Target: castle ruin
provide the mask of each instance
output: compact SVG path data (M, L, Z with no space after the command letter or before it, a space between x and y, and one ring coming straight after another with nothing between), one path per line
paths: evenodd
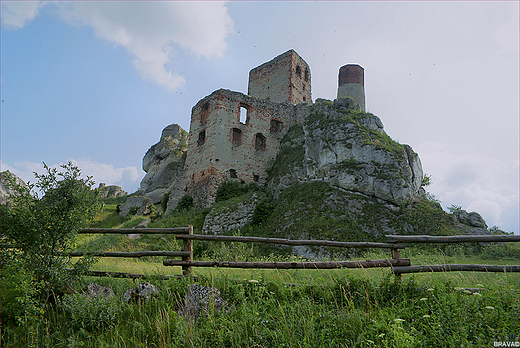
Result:
M290 127L302 122L312 104L311 83L311 73L308 65L294 50L290 50L251 70L249 74L248 94L221 89L214 92L197 103L192 110L185 169L186 187L185 193L192 196L196 207L205 207L214 203L217 187L225 180L239 180L247 183L254 182L265 185L267 178L267 171L280 149L280 141ZM339 73L338 99L348 97L353 98L364 112L365 105L363 67L349 64L342 67Z

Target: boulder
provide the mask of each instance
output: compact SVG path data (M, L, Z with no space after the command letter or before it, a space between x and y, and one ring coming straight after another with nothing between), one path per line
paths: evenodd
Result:
M98 188L97 189L99 196L99 198L104 199L110 199L122 197L128 195L128 193L124 191L121 187L116 185L112 185L106 186L106 184L104 183L100 183Z
M150 198L143 196L131 196L126 199L125 203L119 206L119 213L121 217L125 218L129 215L146 215L151 213L152 201Z
M185 186L185 173L184 169L186 156L188 135L178 124L173 124L166 127L162 132L161 138L159 142L151 147L144 156L142 166L144 171L147 173L141 182L140 187L137 194L149 197L153 203L160 203L163 199L165 195L171 195L172 191L181 191L181 197Z
M148 301L151 296L156 297L159 295L158 289L152 284L148 282L144 282L140 284L135 288L132 288L126 291L123 295L123 300L129 303L131 302Z
M185 298L183 306L179 310L180 315L190 319L197 319L200 315L202 311L209 315L209 312L212 305L215 311L221 313L221 312L225 313L235 309L234 306L223 300L220 296L220 291L215 288L210 288L197 284L193 284L189 288Z
M90 283L85 287L83 289L83 296L87 297L104 299L107 300L113 297L114 293L112 289L100 285L95 283Z

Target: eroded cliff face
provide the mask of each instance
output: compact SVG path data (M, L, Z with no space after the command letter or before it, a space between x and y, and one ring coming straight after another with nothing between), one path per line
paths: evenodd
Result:
M180 191L181 197L186 184L185 171L185 163L188 137L188 133L175 123L166 127L162 132L160 141L148 150L143 159L143 170L147 173L141 182L137 195L143 195L149 198L155 203L160 203L164 196L174 191Z
M394 141L384 132L382 122L377 116L356 110L356 105L349 97L334 101L318 100L299 129L293 129L283 141L279 157L287 157L286 160L277 160L273 166L269 185L277 191L295 182L323 181L335 187L377 198L398 206L402 206L410 202L419 195L423 176L422 166L418 155L407 145L402 145Z

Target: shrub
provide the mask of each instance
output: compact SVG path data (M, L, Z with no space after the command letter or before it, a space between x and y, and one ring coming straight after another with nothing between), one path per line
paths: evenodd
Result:
M183 210L187 211L191 209L194 206L193 199L192 197L188 195L184 195L179 201L175 210L176 211L183 211Z
M71 250L72 244L78 230L84 226L87 219L92 218L99 207L96 190L92 190L93 182L89 176L85 179L81 178L80 170L70 163L60 166L66 171L60 172L56 169L51 169L44 163L47 174L36 174L37 184L20 185L8 178L5 183L14 192L10 206L1 208L2 233L7 243L15 245L16 249L2 250L2 275L9 265L17 264L22 267L27 276L42 284L41 299L47 301L71 286L80 272L88 267L90 259L82 258L74 264L65 254ZM69 267L73 267L75 271L71 273L63 270ZM37 189L42 195L41 199L33 189Z
M232 198L241 196L249 192L256 191L260 190L260 186L254 182L247 184L243 182L233 181L228 180L221 183L218 188L216 194L216 202L224 201Z

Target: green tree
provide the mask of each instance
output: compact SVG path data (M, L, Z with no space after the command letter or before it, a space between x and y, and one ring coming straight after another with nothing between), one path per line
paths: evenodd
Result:
M92 218L100 206L97 197L97 192L92 190L93 182L91 177L82 178L79 169L70 162L61 166L64 171L49 167L44 163L47 174L35 174L37 180L36 184L21 185L16 183L12 177L5 179L5 184L13 191L9 205L1 207L1 232L3 236L2 242L15 246L10 249L2 249L2 272L14 264L24 268L24 273L41 286L38 295L39 301L48 302L57 292L62 292L77 280L80 272L88 268L91 258L81 258L75 262L65 254L71 251L78 229L82 228L87 220ZM64 271L65 268L73 268L73 272Z

